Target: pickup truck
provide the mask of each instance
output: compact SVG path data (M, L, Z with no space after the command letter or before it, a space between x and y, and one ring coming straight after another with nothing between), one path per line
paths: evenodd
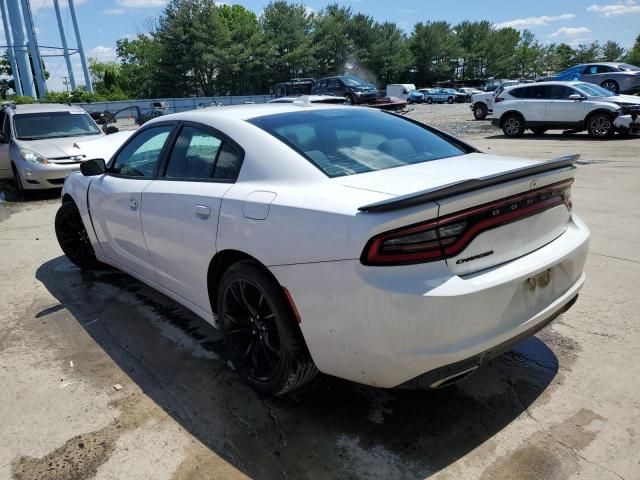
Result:
M488 115L492 113L494 104L495 97L504 91L505 88L519 84L519 81L509 81L502 83L495 91L479 93L472 96L472 102L471 109L476 120L484 120Z

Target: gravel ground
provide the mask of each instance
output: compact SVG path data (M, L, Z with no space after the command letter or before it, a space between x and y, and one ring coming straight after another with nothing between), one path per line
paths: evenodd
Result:
M407 116L411 118L443 130L456 136L487 134L494 130L491 124L491 117L481 121L475 120L470 107L471 103L463 103L461 104L420 104L410 106Z

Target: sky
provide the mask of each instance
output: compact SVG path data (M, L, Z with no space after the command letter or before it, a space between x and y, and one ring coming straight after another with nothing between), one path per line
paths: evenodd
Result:
M454 24L464 20L488 20L499 26L510 26L520 29L531 29L542 42L565 42L573 46L596 40L603 42L613 39L627 48L632 46L636 37L640 32L640 0L545 0L523 1L471 0L444 1L424 0L338 0L339 4L351 6L352 10L370 15L379 21L393 21L409 34L417 21L444 20ZM146 32L148 23L161 13L166 0L74 0L83 42L88 57L94 57L102 61L115 60L115 44L118 39ZM39 44L43 46L61 46L52 0L30 0ZM63 77L67 75L64 61L59 58L45 58L47 69L51 75L47 87L52 90L64 90ZM66 0L60 0L64 25L70 48L75 48L76 42ZM269 0L238 0L237 2L259 15ZM316 12L337 0L297 0ZM78 85L85 83L77 54L73 59L73 66ZM0 26L0 44L5 45L4 32Z

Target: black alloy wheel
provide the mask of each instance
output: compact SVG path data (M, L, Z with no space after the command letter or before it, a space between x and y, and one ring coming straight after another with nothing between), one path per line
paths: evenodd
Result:
M617 83L613 80L606 80L600 85L604 88L612 92L617 95L619 92L619 87Z
M524 124L522 117L516 114L508 114L503 118L502 123L502 127L504 134L508 137L519 137L523 135L525 129Z
M433 102L433 101L432 97L427 97L426 103L428 104L432 104Z
M483 104L479 103L479 104L475 105L473 112L474 114L474 118L477 120L483 120L487 117L488 113L487 107Z
M75 204L71 202L66 202L59 208L55 218L55 230L57 239L61 248L70 261L85 271L99 268L103 265L96 258L94 251L78 210Z
M603 112L598 112L591 116L587 121L587 131L592 138L603 139L612 137L615 132L615 129L611 115Z
M315 377L317 370L312 361L282 289L257 265L249 261L236 263L226 271L221 281L218 293L218 316L227 352L235 368L248 384L261 393L273 395L281 395L298 388L307 383Z

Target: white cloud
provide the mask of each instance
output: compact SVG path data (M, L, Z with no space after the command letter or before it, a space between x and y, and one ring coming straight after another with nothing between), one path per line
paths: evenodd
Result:
M593 4L587 8L587 11L601 14L606 17L633 14L640 14L640 4L633 0L630 0L624 3L621 3L602 5Z
M554 38L559 36L566 37L582 37L587 34L591 33L590 29L586 27L562 27L548 36L550 38Z
M545 26L552 22L567 20L572 20L576 14L568 13L555 16L545 16L521 18L499 23L495 25L497 29L510 27L515 28L527 28L541 26Z
M104 15L122 15L126 13L126 10L122 8L113 8L109 9L106 9L102 11L103 16Z
M168 0L117 0L118 5L125 7L138 8L152 8L165 6Z
M95 58L102 62L114 61L117 56L116 52L114 48L100 45L95 47L88 52L87 56L91 58Z

